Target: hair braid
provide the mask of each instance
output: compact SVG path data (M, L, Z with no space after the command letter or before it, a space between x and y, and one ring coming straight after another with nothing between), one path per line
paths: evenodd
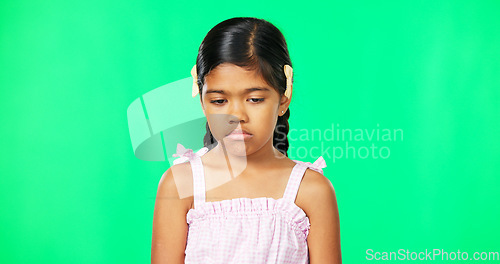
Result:
M205 148L206 146L210 150L215 147L218 143L217 141L212 134L209 127L208 120L206 123L206 133L203 139L203 143Z
M273 144L275 148L287 156L289 156L287 152L289 147L288 137L287 137L289 130L289 125L288 121L290 114L290 110L288 109L283 116L278 116L278 118L277 122L273 136Z

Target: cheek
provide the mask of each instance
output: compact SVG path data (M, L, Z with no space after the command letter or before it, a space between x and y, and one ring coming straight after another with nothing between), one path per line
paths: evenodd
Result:
M272 135L275 128L278 116L278 104L275 102L252 106L251 105L246 108L248 117L250 121L252 129L255 131L259 131L259 135ZM204 107L204 112L209 124L211 131L215 138L219 140L232 131L235 127L235 125L230 125L230 120L233 120L232 116L225 113L226 108L217 106L205 102Z
M231 115L216 113L208 113L207 111L206 116L210 130L212 134L217 140L221 140L223 138L234 129L237 125L237 123L233 123L229 121L233 120L233 119Z
M277 110L276 110L273 105L272 107L267 107L264 109L259 110L261 111L257 111L250 116L250 119L253 120L254 126L257 126L258 129L264 132L273 132L277 121Z

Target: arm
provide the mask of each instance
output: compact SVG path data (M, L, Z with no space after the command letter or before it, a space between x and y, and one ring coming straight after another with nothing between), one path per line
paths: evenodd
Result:
M340 231L338 208L334 189L330 181L323 175L315 171L307 170L308 175L309 174L307 187L304 191L304 195L308 201L307 212L311 225L307 241L308 241L310 264L320 264L324 263L333 264L341 264Z
M171 168L170 167L163 175L159 183L157 193L154 212L151 257L151 264L159 264L184 263L185 254L184 254L186 243L188 227L186 220L186 214L189 209L189 204L184 200L180 199L178 193Z

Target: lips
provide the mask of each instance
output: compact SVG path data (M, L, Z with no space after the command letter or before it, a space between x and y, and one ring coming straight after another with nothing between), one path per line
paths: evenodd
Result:
M239 134L248 135L252 135L252 134L245 130L241 129L234 129L232 132L225 136L232 135L241 135Z
M225 137L226 139L234 141L246 141L250 140L253 136L252 134L247 131L243 129L238 129L235 129Z

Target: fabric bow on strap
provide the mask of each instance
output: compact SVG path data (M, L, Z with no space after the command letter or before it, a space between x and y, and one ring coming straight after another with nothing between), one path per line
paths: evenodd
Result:
M324 168L326 167L326 163L323 157L321 156L313 163L300 161L296 160L292 160L298 163L302 164L310 168L311 169L323 174L323 172L322 168Z
M174 160L173 163L174 165L182 163L195 158L196 156L200 156L200 157L205 154L208 150L208 148L204 147L199 150L195 153L194 153L192 149L186 149L182 144L178 143L177 146L177 153L176 153L171 156L175 157L179 157L180 158Z

